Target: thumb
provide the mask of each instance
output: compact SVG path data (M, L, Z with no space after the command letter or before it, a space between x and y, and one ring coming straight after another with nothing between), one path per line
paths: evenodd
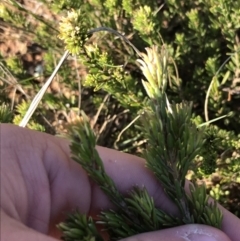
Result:
M197 224L188 224L190 225L186 225L157 231L146 233L140 234L124 239L120 240L123 241L147 241L151 240L152 241L185 241L232 241L220 230L209 226Z
M1 230L1 236L0 240L5 241L11 240L12 241L34 241L32 240L41 241L58 241L58 239L53 238L37 231L26 226L22 223L12 218L6 214L1 210L0 214L1 216L1 220L0 224Z

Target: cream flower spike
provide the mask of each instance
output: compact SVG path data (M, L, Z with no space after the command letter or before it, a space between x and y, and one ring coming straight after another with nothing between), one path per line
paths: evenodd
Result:
M150 98L154 98L160 95L165 92L166 87L167 83L167 67L168 53L165 47L163 46L160 52L158 46L153 46L150 48L146 48L146 55L145 53L141 53L141 59L137 59L137 62L141 63L140 64L140 68L142 72L147 80L147 81L142 80L143 85L147 93Z

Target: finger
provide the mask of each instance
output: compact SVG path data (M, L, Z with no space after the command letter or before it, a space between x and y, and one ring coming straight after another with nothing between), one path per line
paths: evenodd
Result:
M57 222L64 219L66 212L78 208L80 212L86 213L89 209L90 205L91 190L89 180L86 173L80 165L70 160L70 156L68 144L65 140L42 133L7 124L1 124L0 129L1 177L0 188L1 208L11 217L42 233L47 233L50 225L55 226ZM64 149L62 144L64 141Z
M30 228L29 228L22 223L6 215L2 210L0 214L1 222L0 221L1 230L1 240L5 241L9 240L14 241L34 241L32 240L41 241L58 241L57 239L53 238L42 233L36 231Z
M221 228L223 232L224 232L229 236L232 241L236 241L240 240L240 219L236 216L224 208L220 205L218 206L221 208L223 215L222 228Z
M207 226L203 225L189 224L191 225L186 225L178 227L171 228L163 230L152 232L141 234L121 240L122 241L149 241L147 240L156 241L209 241L231 241L224 233L217 229Z
M145 167L145 160L136 156L124 153L118 152L114 150L106 148L100 147L96 147L103 161L105 169L107 173L114 181L119 191L124 194L128 194L131 189L135 186L141 187L146 187L150 195L154 197L155 203L159 208L160 206L163 210L175 215L177 212L177 208L172 202L165 194L160 184L153 176L152 172ZM109 208L110 203L109 202L105 195L102 195L102 192L97 185L92 185L92 200L91 211L99 210L103 208Z

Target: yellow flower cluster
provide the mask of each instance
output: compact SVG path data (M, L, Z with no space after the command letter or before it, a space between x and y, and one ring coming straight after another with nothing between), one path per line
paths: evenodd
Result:
M84 20L84 16L81 12L80 10L78 11L72 10L68 12L67 16L62 18L60 23L59 26L59 33L58 38L64 41L65 47L70 53L74 54L78 54L81 49L83 44L87 38L87 30L86 23Z

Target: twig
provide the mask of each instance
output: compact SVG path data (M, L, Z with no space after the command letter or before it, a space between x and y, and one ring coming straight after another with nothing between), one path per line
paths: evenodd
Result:
M104 97L103 101L98 109L97 113L96 113L91 122L91 128L94 129L94 125L95 126L99 116L104 106L104 105L109 97L110 97L110 94L108 94Z
M142 57L142 55L140 51L127 39L124 35L111 28L107 27L100 27L93 29L88 32L89 36L90 35L94 33L102 31L106 31L114 34L120 37L131 46L136 53L139 57Z
M204 109L204 113L206 122L210 121L209 120L208 111L208 102L210 94L210 92L214 82L215 81L217 76L225 65L231 58L232 56L238 52L240 52L240 49L236 51L235 52L230 54L230 55L223 63L217 71L213 78L212 79L207 91L206 97L205 98Z
M108 123L112 122L113 121L117 118L118 115L114 114L116 115L114 115L110 118L109 118L106 120L105 120L100 129L96 138L98 140L100 136L106 127Z
M118 141L119 141L123 133L133 124L139 119L141 115L139 115L133 119L119 134L115 142L114 141L114 146L115 148Z
M105 120L100 129L98 133L98 135L97 140L102 133L106 127L107 124L113 121L120 116L128 112L129 112L129 110L125 110L120 113L116 115L117 114L113 115L110 119L110 117L106 120Z
M45 93L55 76L63 63L68 56L69 54L68 50L67 52L66 50L59 62L57 66L50 77L49 78L46 82L42 87L38 93L34 98L27 112L22 120L19 125L19 126L24 127L26 126L29 120L33 114L36 109L38 105Z
M25 96L27 97L27 95L24 90L23 90L21 86L17 81L16 79L8 69L0 62L0 68L3 72L5 75L9 77L9 81L8 79L5 79L0 76L0 79L5 82L8 83L8 84L13 86Z
M78 64L76 55L75 54L74 59L75 67L77 79L78 81L78 89L79 93L78 98L78 115L80 115L81 103L81 96L82 92L81 94L82 90L81 85L81 81L78 69Z

